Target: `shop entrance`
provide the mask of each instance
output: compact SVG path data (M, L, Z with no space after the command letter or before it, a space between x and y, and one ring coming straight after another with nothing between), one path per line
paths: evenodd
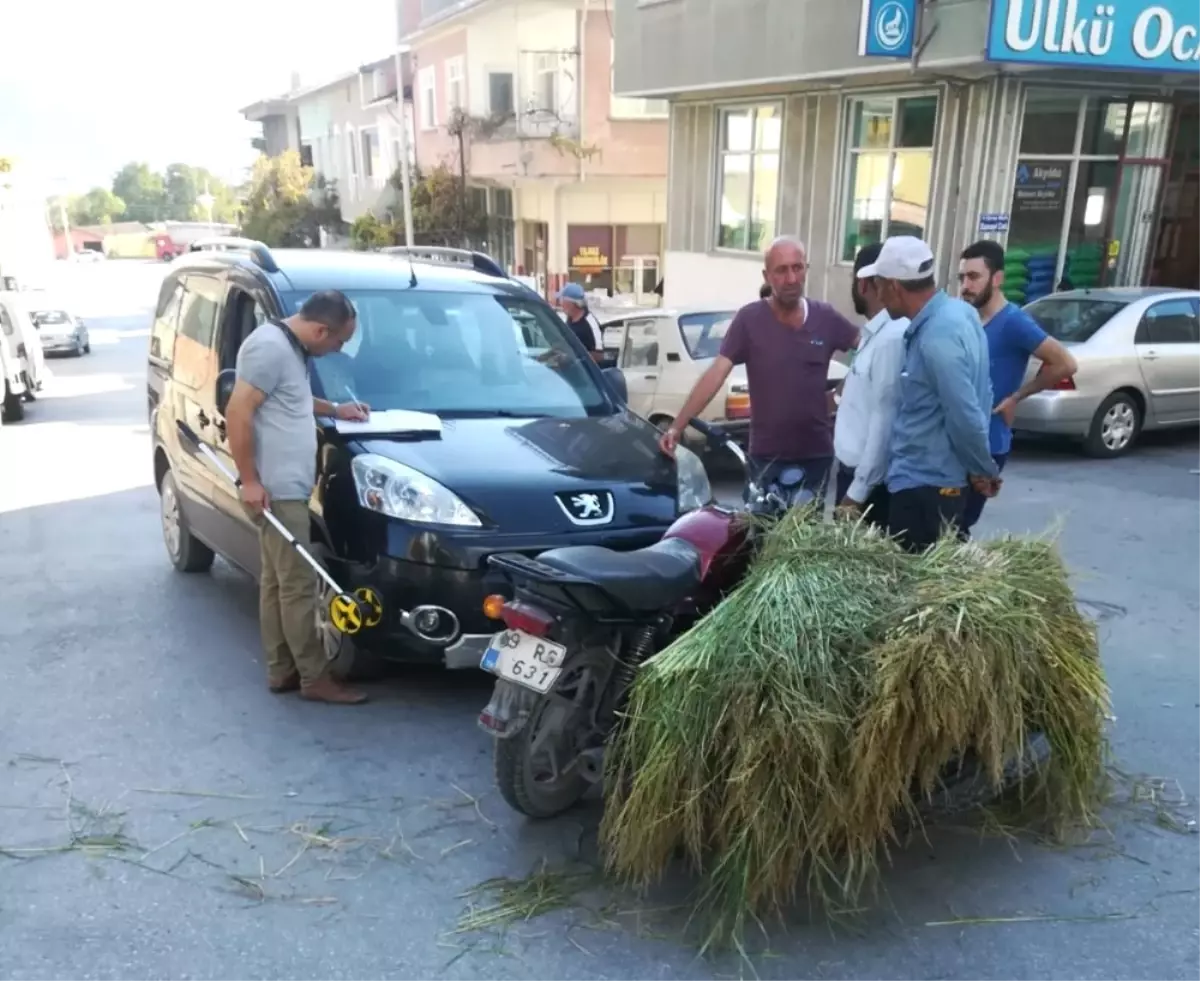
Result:
M1160 217L1157 225L1148 282L1153 285L1200 289L1200 102L1190 101L1179 106Z
M1191 244L1196 240L1195 196L1186 210L1186 167L1178 168L1177 155L1171 154L1185 116L1178 104L1156 99L1096 96L1033 90L1027 94L1007 243L1006 294L1016 302L1031 302L1061 287L1079 288L1148 284L1186 286L1195 284L1196 261L1186 270L1189 229ZM1165 189L1178 185L1169 208L1164 200Z

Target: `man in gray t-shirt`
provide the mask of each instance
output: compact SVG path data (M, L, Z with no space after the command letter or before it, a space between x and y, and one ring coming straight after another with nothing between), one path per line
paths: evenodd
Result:
M277 693L298 690L303 698L341 704L358 704L366 697L345 687L327 673L328 662L316 625L316 583L313 571L277 531L260 518L267 506L303 546L310 543L309 499L315 484L317 444L316 417L366 420L369 408L356 402L337 404L313 397L309 375L309 358L337 351L355 334L356 313L347 296L337 291L322 291L308 298L294 317L260 325L243 344L237 355L237 380L225 413L229 444L240 477L242 502L259 523L261 551L260 624L267 661L269 690Z

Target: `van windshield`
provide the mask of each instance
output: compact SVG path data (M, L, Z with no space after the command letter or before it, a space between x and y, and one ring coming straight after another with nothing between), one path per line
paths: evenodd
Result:
M375 410L406 409L448 416L544 416L564 418L612 414L612 407L586 365L566 339L564 326L549 308L531 300L495 294L396 290L347 290L358 312L358 329L343 351L314 359L314 390L333 401L362 400Z
M712 312L684 314L680 316L679 321L688 351L694 361L714 358L718 356L722 342L734 316L734 311L716 311Z

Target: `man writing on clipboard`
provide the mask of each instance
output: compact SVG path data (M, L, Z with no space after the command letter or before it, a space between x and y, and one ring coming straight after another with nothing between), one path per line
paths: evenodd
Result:
M366 422L370 407L358 402L334 403L313 397L309 376L310 358L338 351L352 338L356 328L356 311L348 298L337 290L314 293L290 319L266 322L253 331L237 352L237 380L225 413L229 445L240 478L242 503L259 522L261 551L260 626L267 662L269 688L274 694L298 690L304 699L339 704L359 704L367 697L342 685L327 673L328 663L316 626L316 593L313 571L260 515L267 506L304 547L310 544L309 500L315 484L317 444L315 416Z

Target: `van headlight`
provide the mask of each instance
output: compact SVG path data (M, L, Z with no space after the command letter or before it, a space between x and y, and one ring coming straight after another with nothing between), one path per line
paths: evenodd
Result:
M481 527L481 520L462 500L444 486L418 471L403 464L375 454L363 454L352 459L351 467L360 506L402 520L432 524Z
M704 466L698 455L682 445L677 445L675 455L677 474L677 508L680 515L703 507L711 502L712 498L711 486Z

